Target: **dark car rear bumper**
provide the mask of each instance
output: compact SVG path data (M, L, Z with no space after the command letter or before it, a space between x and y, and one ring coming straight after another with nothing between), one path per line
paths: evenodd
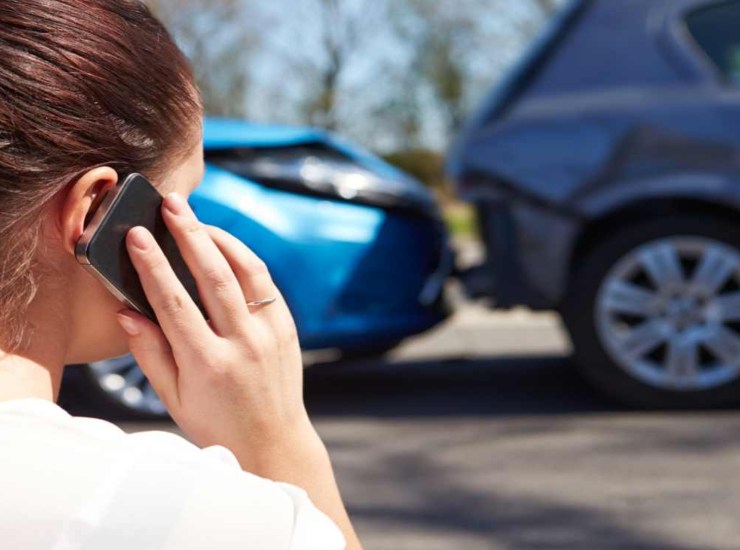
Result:
M570 265L572 249L579 225L578 221L568 214L523 200L510 198L504 199L481 201L475 203L478 214L480 234L484 244L485 256L483 263L457 274L469 296L476 298L486 297L491 299L497 308L508 308L523 305L537 310L557 308L567 288L567 277Z
M516 242L516 229L510 206L502 201L481 203L477 204L479 230L484 244L485 258L483 263L458 273L459 278L467 294L473 298L487 297L493 299L497 307L505 308L531 302L531 291L526 284L519 260L519 252Z

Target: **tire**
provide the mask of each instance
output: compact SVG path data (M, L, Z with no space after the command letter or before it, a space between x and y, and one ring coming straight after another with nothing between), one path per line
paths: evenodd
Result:
M152 400L153 391L148 380L144 376L132 355L127 355L122 357L75 367L80 369L79 384L82 386L80 390L85 396L88 402L103 416L110 419L123 420L161 420L170 418L165 408L158 399ZM141 393L138 400L136 394L127 400L125 391L128 387L129 392L137 390ZM125 378L132 375L135 379L135 384L124 383ZM107 365L111 378L107 380L104 374Z
M740 398L740 301L730 301L740 297L740 225L727 219L701 214L667 216L621 227L593 246L578 259L561 313L574 345L574 359L584 376L598 388L628 405L646 408L675 409L706 408L739 402Z
M132 355L127 355L98 363L74 366L80 371L77 381L79 392L96 412L109 419L124 420L162 420L170 417L159 400L152 400L149 381L142 374ZM377 346L340 350L338 362L352 362L366 360L378 360L400 344L400 340ZM122 390L126 389L123 382L130 375L134 375L136 383L133 385L144 395L149 395L149 400L126 400ZM112 385L101 372L112 371Z

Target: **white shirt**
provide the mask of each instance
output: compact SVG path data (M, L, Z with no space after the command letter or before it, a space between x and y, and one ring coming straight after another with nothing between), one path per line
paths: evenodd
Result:
M242 471L233 453L222 447L199 448L173 433L151 431L128 435L113 424L97 419L73 417L53 403L39 399L26 399L0 403L0 547L4 550L186 550L197 549L230 550L343 550L345 540L335 524L312 504L304 491L292 485L270 481Z

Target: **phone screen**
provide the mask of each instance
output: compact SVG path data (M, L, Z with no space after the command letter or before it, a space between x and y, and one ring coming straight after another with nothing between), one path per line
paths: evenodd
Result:
M151 232L168 259L175 273L206 319L208 315L199 297L196 284L180 253L175 241L167 228L161 213L163 198L157 189L141 174L131 174L113 190L111 198L106 197L80 239L76 252L78 260L91 270L117 297L157 323L156 314L147 299L125 245L125 236L130 229L136 226L143 226Z

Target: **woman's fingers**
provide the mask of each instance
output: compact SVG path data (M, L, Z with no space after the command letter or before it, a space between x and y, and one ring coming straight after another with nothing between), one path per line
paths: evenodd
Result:
M156 313L157 319L166 337L176 352L200 356L210 343L206 341L213 332L198 308L177 277L163 252L150 232L145 227L135 227L129 231L126 237L127 249L148 300Z
M214 226L204 225L205 230L231 266L236 276L246 301L256 301L274 298L280 299L281 295L271 277L268 269L263 261L238 239L224 230Z
M145 317L129 309L119 311L117 318L121 326L128 335L129 348L157 394L169 411L176 410L179 404L178 383L178 369L170 346L160 328L154 323Z
M207 233L184 198L176 193L171 193L164 200L163 217L178 246L180 252L197 284L199 294L218 334L227 335L243 328L249 311L242 297L242 293L236 277L229 264Z

